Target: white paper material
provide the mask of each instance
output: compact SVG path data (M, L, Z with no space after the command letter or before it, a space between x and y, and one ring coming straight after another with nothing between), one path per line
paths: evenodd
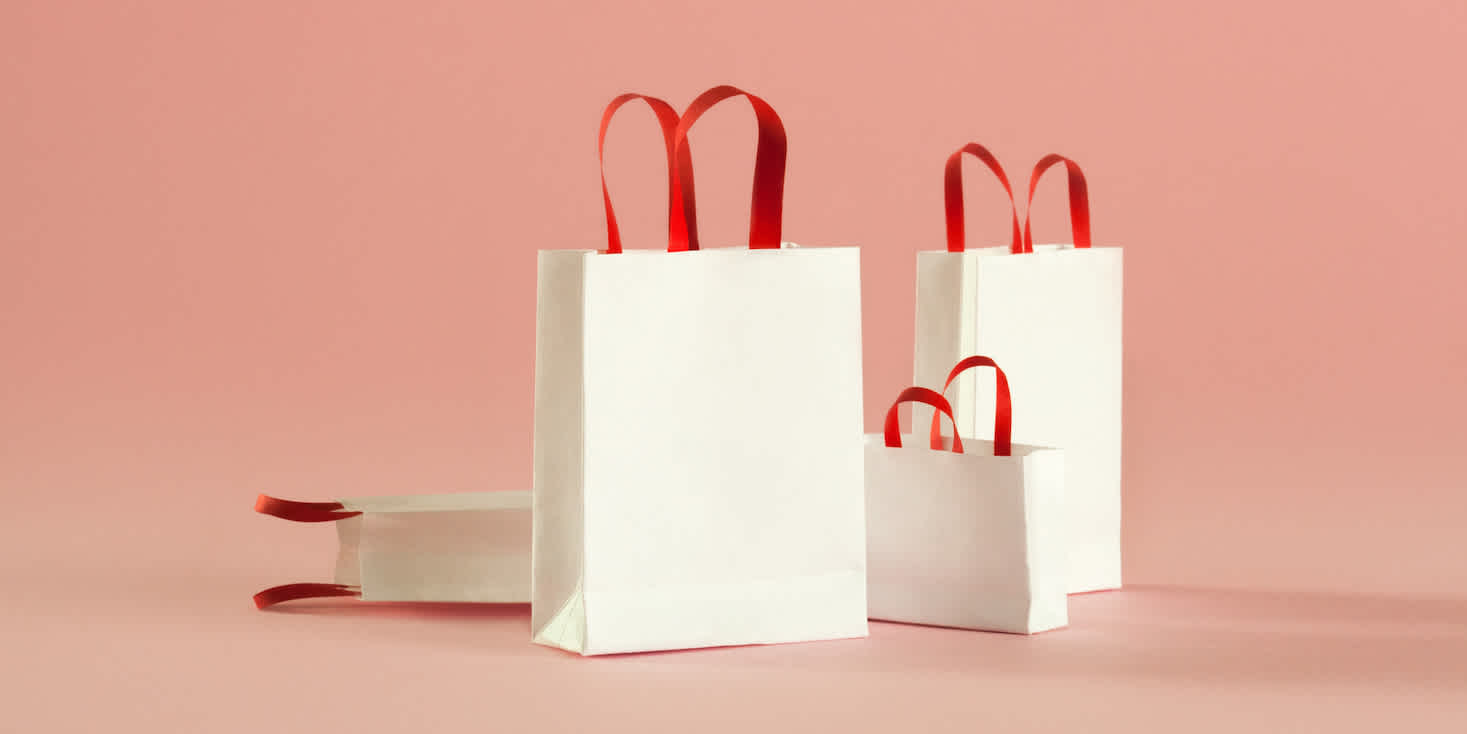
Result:
M334 582L360 587L362 601L477 602L522 603L530 601L531 499L529 490L339 499L345 510L364 513L335 522L340 543Z
M924 438L904 435L901 448L886 447L883 434L866 435L866 476L869 614L871 619L1026 634L1067 626L1066 554L1064 501L1065 453L1055 449L1013 444L1011 456L995 457L992 442L965 438L963 454L928 449Z
M1009 378L1014 409L1013 441L1062 448L1065 452L1069 551L1067 573L1070 593L1121 587L1122 251L1116 247L1076 249L1068 245L1036 245L1033 253L1014 255L1005 247L970 249L966 253L921 252L918 259L914 384L940 389L952 365L968 355L983 354L1002 364ZM993 381L964 376L948 391L962 435L992 438L993 393ZM917 405L913 425L929 426L932 410Z
M544 251L539 258L534 446L534 552L532 625L534 641L588 655L652 650L858 637L867 634L866 614L859 252L854 247L774 250L717 249L675 253L630 250L613 256L589 251Z

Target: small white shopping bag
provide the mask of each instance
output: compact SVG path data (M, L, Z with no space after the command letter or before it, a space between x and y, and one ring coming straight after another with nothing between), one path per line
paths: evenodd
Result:
M621 251L608 196L609 250L541 251L539 260L534 435L534 547L532 624L534 641L587 655L670 649L858 637L866 635L859 253L855 248L780 248L780 213L786 139L778 117L763 100L726 86L702 94L680 119L662 101L631 95L614 100L606 119L627 99L647 99L659 114L673 168L669 251ZM759 121L750 248L699 250L691 221L692 179L686 151L686 130L709 106L735 95L749 98Z
M993 366L997 373L998 407L993 441L941 437L936 423L930 433L930 449L913 436L900 436L898 409L905 401L925 403L952 419L953 412L943 395L919 386L904 390L888 412L884 433L866 436L866 489L868 528L868 606L871 619L1026 634L1046 631L1067 625L1067 602L1065 574L1064 453L1057 449L1012 443L1009 434L1011 413L1005 374L986 357L973 357L958 363L953 375L975 366Z
M1041 175L1054 164L1063 162L1068 174L1073 244L1034 245L1029 222L1020 226L1009 183L997 161L983 147L969 143L948 158L945 174L948 249L944 252L921 252L918 256L914 383L936 385L950 365L965 354L988 354L1011 371L1015 399L1024 409L1013 421L1014 440L1064 448L1067 468L1068 588L1073 593L1121 587L1122 251L1120 247L1091 247L1087 185L1078 165L1055 154L1042 159L1032 173L1029 190L1030 203ZM1009 247L964 248L961 158L971 153L987 164L1010 194L1013 232ZM988 438L987 428L973 423L973 417L993 410L994 394L984 385L964 381L951 396L962 433ZM932 414L924 408L914 410L915 420L925 420Z
M294 599L334 596L359 596L363 601L426 602L477 602L524 603L530 601L531 501L529 490L341 499L334 502L296 502L260 495L255 511L296 522L335 522L340 542L333 583L287 584L262 591L254 597L259 608Z

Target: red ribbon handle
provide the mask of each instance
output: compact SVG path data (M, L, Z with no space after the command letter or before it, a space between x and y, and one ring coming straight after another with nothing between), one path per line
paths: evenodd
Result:
M610 102L603 113L598 136L598 156L607 224L608 246L606 253L622 253L622 243L611 200L604 170L604 151L606 138L612 118L622 106L631 101L642 100L653 110L661 129L667 153L669 212L669 251L698 250L695 236L692 240L676 235L696 226L693 205L693 180L689 150L676 146L676 134L679 118L674 108L662 99L631 93L618 96Z
M1024 243L1023 252L1033 252L1033 242L1031 226L1032 214L1032 202L1041 176L1052 166L1057 163L1064 163L1068 174L1068 190L1073 243L1075 248L1091 248L1091 229L1087 182L1082 170L1074 161L1056 154L1050 154L1041 159L1036 166L1031 176L1028 202L1023 232Z
M783 193L787 153L787 137L781 120L775 110L762 99L732 86L723 85L709 89L697 97L684 112L676 127L676 159L679 180L685 176L691 181L691 165L687 135L693 124L709 109L721 101L738 96L746 97L753 107L758 127L753 181L749 245L750 249L780 249L781 242ZM687 227L671 234L670 250L697 249L697 233L695 219L691 215L684 217ZM679 186L679 195L687 197L683 208L693 212L693 189Z
M253 600L257 609L261 610L279 603L301 599L335 597L360 597L359 587L336 584L314 583L295 583L268 588L254 595Z
M257 498L254 508L256 512L291 521L311 523L335 521L361 515L360 511L346 511L341 502L301 502L281 499L261 494ZM297 599L344 596L360 596L359 588L337 584L307 583L297 583L268 588L254 595L254 602L258 610L280 603Z
M300 502L280 499L261 494L257 498L254 508L256 512L295 522L330 522L357 516L363 513L355 511L347 511L340 502Z
M1012 222L1011 252L1016 255L1024 251L1016 205L1009 180L995 156L987 148L975 143L969 143L952 153L947 160L944 171L944 196L947 238L947 248L949 252L963 252L965 248L965 230L964 197L962 178L962 160L964 154L970 154L982 161L995 175L1010 199Z
M885 423L885 443L887 447L901 448L899 417L899 406L906 402L921 402L936 408L938 412L934 414L934 421L939 420L941 415L946 414L954 427L954 435L952 451L959 454L963 453L962 441L956 429L955 419L950 404L943 395L927 388L919 387L909 387L903 391L889 409ZM933 448L941 449L940 443Z
M994 456L1011 456L1011 434L1012 410L1008 381L1005 374L992 359L984 356L972 356L958 362L950 373L943 389L943 394L962 373L969 369L986 366L995 369L996 379L995 419L994 432ZM940 449L942 444L940 416L934 415L930 433L931 448ZM954 423L955 442L957 431Z

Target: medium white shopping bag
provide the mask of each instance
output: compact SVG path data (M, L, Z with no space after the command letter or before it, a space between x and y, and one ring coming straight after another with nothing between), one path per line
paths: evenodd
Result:
M1007 178L991 153L972 143L956 151L947 161L945 176L948 250L918 254L914 382L935 385L961 355L980 353L990 356L1011 371L1015 400L1024 407L1013 423L1014 440L1064 448L1067 468L1068 588L1073 593L1121 587L1122 251L1119 247L1091 247L1087 185L1077 164L1057 155L1045 156L1034 169L1029 186L1030 203L1041 175L1052 165L1063 162L1068 174L1073 243L1034 246L1029 222L1021 227ZM1014 238L1008 247L964 248L961 158L969 152L987 164L1010 194ZM963 381L949 397L957 408L960 431L987 438L986 427L973 424L973 417L992 410L994 393L983 385ZM916 420L926 420L930 410L914 410Z
M531 507L530 491L496 491L488 492L341 499L334 502L295 502L262 495L257 499L255 511L296 522L335 522L339 543L333 583L288 584L264 590L254 597L259 608L294 599L351 595L366 601L524 603L530 601Z
M953 368L953 376L976 366L993 366L996 372L997 407L993 441L942 437L936 427L930 433L930 449L909 435L904 441L899 428L899 406L906 401L924 403L953 418L952 410L944 396L921 386L906 389L888 411L884 433L866 436L866 487L868 530L868 612L872 619L1027 634L1050 630L1067 625L1066 552L1064 501L1065 455L1060 449L1011 443L1009 390L1004 372L987 357L970 357Z
M609 250L541 251L539 259L534 437L534 549L532 626L534 641L587 655L638 651L857 637L866 635L859 253L855 248L781 249L780 223L786 137L778 117L765 101L729 86L703 93L679 120L661 100L651 100L668 142L669 162L674 168L669 251L621 251L608 196ZM750 248L699 250L691 221L691 172L686 153L686 130L713 104L736 95L751 101L759 123Z

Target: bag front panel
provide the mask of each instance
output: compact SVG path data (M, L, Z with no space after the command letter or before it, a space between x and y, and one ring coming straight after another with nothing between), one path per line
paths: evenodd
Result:
M850 594L851 583L864 587L864 542L859 253L853 247L762 251L714 250L686 253L628 253L594 258L587 263L585 313L585 538L588 641L597 645L597 600L601 598L609 635L638 636L649 646L661 635L680 644L731 644L792 638L778 618L798 619L807 603L799 589L833 576L845 578L826 600L855 597L820 624L798 624L800 635L841 636L864 627L864 594ZM689 635L690 614L721 604L727 616L750 615L759 623L729 636L708 628ZM635 608L637 595L660 600L655 608L639 609L635 625L607 604Z
M905 436L902 448L887 448L881 435L866 436L869 614L875 619L1011 632L1026 632L1033 592L1029 566L1029 535L1022 447L1016 445L1014 457L994 457L990 442L964 439L965 455L931 450L920 437Z

